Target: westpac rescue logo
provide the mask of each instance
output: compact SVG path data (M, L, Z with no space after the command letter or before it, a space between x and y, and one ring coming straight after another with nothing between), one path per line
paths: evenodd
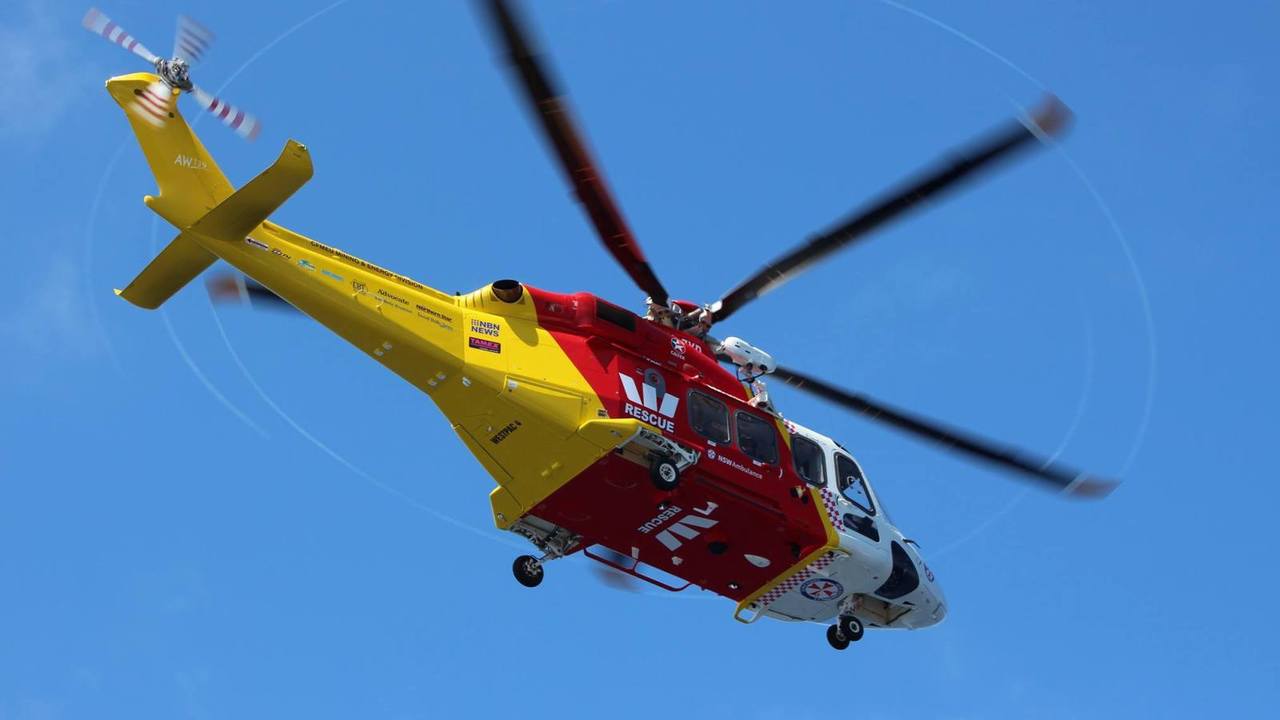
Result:
M666 392L665 380L657 370L647 369L644 373L643 383L638 386L634 377L620 372L619 375L626 398L624 405L624 413L667 432L675 432L674 419L680 398Z
M679 538L690 540L697 538L702 531L716 526L719 522L709 517L719 505L709 501L706 508L694 508L692 512L687 514L657 533L656 539L669 550L674 552L684 544ZM672 505L637 529L640 533L649 534L682 512L681 508Z

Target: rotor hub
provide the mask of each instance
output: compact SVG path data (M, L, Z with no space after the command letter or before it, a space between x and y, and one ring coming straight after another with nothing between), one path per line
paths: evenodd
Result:
M155 63L157 74L171 87L185 92L189 92L194 88L189 76L189 65L187 61L179 56L169 60L157 58Z

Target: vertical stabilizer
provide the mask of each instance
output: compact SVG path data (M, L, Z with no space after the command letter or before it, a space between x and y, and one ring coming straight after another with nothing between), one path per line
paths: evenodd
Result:
M109 79L106 85L107 90L124 111L157 182L158 194L147 198L146 203L155 212L177 227L185 228L230 196L234 189L177 109L177 93L169 100L168 117L158 124L134 109L139 97L160 78L152 73L136 73Z

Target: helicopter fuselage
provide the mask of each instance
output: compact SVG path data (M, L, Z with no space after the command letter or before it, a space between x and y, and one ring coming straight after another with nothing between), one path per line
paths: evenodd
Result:
M181 118L158 128L126 112L162 189L147 205L184 232L120 295L142 307L155 307L215 259L223 259L433 398L465 445L497 483L490 496L495 525L530 539L548 560L580 552L672 590L693 584L736 601L738 619L818 620L854 613L868 626L911 628L937 623L945 613L942 595L918 551L887 519L853 459L833 441L752 405L744 385L718 362L707 341L642 318L587 293L559 294L504 280L463 295L449 295L266 221L266 216L311 176L307 149L291 142L273 167L236 192ZM110 80L107 89L123 107L156 76L140 73ZM669 487L654 480L656 466L672 465L679 479ZM603 546L628 559L620 564L591 549Z

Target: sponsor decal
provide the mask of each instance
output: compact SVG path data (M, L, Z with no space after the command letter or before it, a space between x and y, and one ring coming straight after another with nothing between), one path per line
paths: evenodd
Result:
M685 355L685 350L683 345L678 338L673 337L670 339L671 347L671 354L678 359L684 359Z
M409 304L407 300L401 297L387 291L387 290L379 288L376 292L376 294L384 298L386 298L403 305L407 305Z
M273 247L269 250L273 254L281 257L286 260L290 260L293 258L288 254L278 248Z
M189 156L182 154L178 154L175 159L174 164L181 167L196 170L204 170L208 168L208 164L204 161L198 158Z
M323 244L312 240L308 242L312 248L343 260L355 266L372 272L416 290L425 290L425 286L410 279L355 257L335 248Z
M935 576L927 565L923 560L920 560L920 566L924 569L927 579L931 582L935 582Z
M801 595L811 600L826 602L838 599L842 596L844 591L842 585L837 581L825 578L813 578L803 583L800 588Z
M716 526L718 521L708 517L717 507L716 503L709 502L707 508L695 508L694 511L682 517L657 534L656 539L664 545L669 551L674 551L681 547L683 543L677 536L686 540L691 540L697 538L703 530Z
M481 335L487 335L493 337L500 337L500 326L496 323L475 319L471 319L471 332Z
M365 283L359 281L353 280L351 284L354 291L358 293L363 294L367 293L367 287Z
M309 261L305 259L300 259L296 262L299 266L311 272L315 272L317 268L314 264Z
M330 278L338 282L344 282L344 278L342 276L335 273L327 269L322 268L320 271L322 275Z
M490 352L497 353L501 353L501 345L497 342L481 338L473 337L469 337L468 340L469 347Z
M690 339L681 337L671 337L672 350L672 354L678 357L684 357L686 351L691 350L697 353L703 354L704 350L700 343Z
M495 445L499 444L522 426L522 422L518 420L508 424L489 439Z
M666 392L665 380L657 370L651 368L645 371L643 384L638 386L634 378L624 373L618 373L626 398L623 409L625 414L657 427L666 432L675 432L674 418L679 402L679 398Z
M266 244L250 237L246 237L245 240L246 243L265 251L270 251L270 247Z
M713 460L761 480L764 476L759 472L722 454L718 454L713 449L708 449L707 454L708 459Z
M453 318L450 316L432 309L421 304L416 304L415 306L418 311L434 317L444 322L449 323L453 323Z
M451 316L437 311L421 304L415 304L418 317L425 319L445 330L450 331L454 330L452 324L453 320Z

